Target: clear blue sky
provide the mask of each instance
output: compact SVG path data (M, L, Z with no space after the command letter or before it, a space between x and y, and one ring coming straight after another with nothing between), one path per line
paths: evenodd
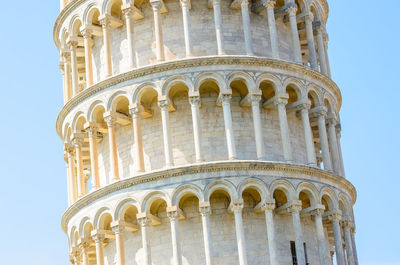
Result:
M62 105L61 75L58 66L58 53L52 40L52 30L59 8L59 0L23 1L2 1L0 21L0 92L1 111L0 134L0 202L1 206L0 223L2 237L0 241L0 262L5 265L45 265L68 264L67 240L60 226L60 218L66 207L66 173L61 142L55 132L55 119ZM344 0L330 0L331 13L328 25L330 40L330 58L333 77L343 92L342 123L342 143L347 176L358 189L358 199L355 209L359 260L361 265L400 265L399 227L400 211L398 196L400 189L400 173L394 173L399 162L400 112L398 102L400 95L399 79L400 43L398 1Z

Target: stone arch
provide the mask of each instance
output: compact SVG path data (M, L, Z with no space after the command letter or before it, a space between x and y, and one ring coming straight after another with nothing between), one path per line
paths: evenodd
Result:
M201 189L197 185L191 184L184 184L178 187L177 187L172 196L172 205L179 205L180 200L186 195L191 194L198 198L199 201L204 201L204 195Z
M132 97L132 101L135 105L136 104L140 105L143 97L146 93L147 92L152 91L155 95L155 97L158 97L160 95L159 90L159 88L157 84L153 82L145 82L145 83L138 85L135 89Z
M70 123L68 122L64 125L61 135L62 133L62 139L65 141L69 140L67 139L66 138L68 134L68 130L70 129Z
M79 236L82 238L88 239L88 237L92 236L89 234L91 233L86 230L90 229L90 225L93 231L94 228L93 225L89 217L87 216L81 220L81 221L79 225Z
M77 232L76 226L73 226L70 231L69 235L69 239L70 247L76 246L76 245L78 238L76 238Z
M257 178L250 178L246 179L240 183L237 190L238 190L238 195L241 199L244 191L249 188L255 189L260 195L261 197L261 202L265 202L270 200L272 199L267 187L265 183L261 180Z
M199 90L202 84L207 81L213 81L218 87L220 91L220 93L226 94L230 94L233 92L228 87L225 81L224 77L217 73L202 73L196 77L194 84L194 90L197 92L199 92Z
M327 108L328 112L333 113L335 112L334 100L333 99L330 95L331 94L329 94L325 92L323 95L323 105Z
M313 0L311 2L310 0L309 7L310 11L313 13L314 17L314 21L322 21L323 15L323 11L321 7L317 1Z
M112 214L109 208L107 207L102 207L96 212L93 223L95 229L102 229L104 228L104 224L102 219L105 215L109 215L112 219ZM111 221L112 223L112 220Z
M88 121L94 121L94 116L96 108L97 110L100 107L104 109L105 112L106 110L105 103L100 100L96 100L90 105L88 110L87 113L86 117Z
M155 191L148 193L143 199L141 205L141 212L146 212L150 211L150 208L153 202L158 199L166 202L167 206L171 206L171 200L169 196L165 193L161 191Z
M231 88L232 83L239 80L243 81L245 83L248 93L253 94L260 94L261 92L256 86L254 79L247 73L243 72L232 72L227 78L227 86Z
M97 4L97 3L93 2L95 3L90 3L87 7L84 12L83 19L85 25L89 25L94 24L93 21L93 17L96 13L97 12L100 16L100 9Z
M325 187L321 190L319 200L320 204L326 205L325 206L325 210L328 211L339 210L337 197L336 196L334 192L328 187Z
M86 122L86 118L83 112L81 111L80 111L76 113L73 119L72 124L72 130L73 132L77 132L78 126L79 124L80 126L80 120L83 118Z
M66 48L66 44L68 36L69 35L68 32L67 28L64 27L60 32L60 34L59 39L61 44L61 48Z
M179 76L174 76L164 81L161 90L161 96L169 96L169 94L171 87L173 87L175 84L180 83L184 84L187 88L188 89L188 93L193 93L194 89L193 82L187 76L183 75L177 75Z
M345 217L341 219L350 218L351 218L352 214L351 204L344 194L342 192L338 197L338 206L341 211L342 211L342 216Z
M315 206L318 204L319 200L319 194L317 189L313 184L305 182L303 182L298 185L296 193L296 199L297 199L303 202L302 193L305 193L310 201L310 205L308 207L303 205L303 209L311 206Z
M127 92L123 90L121 90L116 92L110 96L106 106L107 106L106 111L111 111L115 112L117 109L118 103L122 102L121 101L121 100L126 99L128 102L128 108L131 103L129 99L130 99Z
M215 181L209 184L205 189L204 196L204 200L209 202L211 196L213 192L220 190L224 191L225 192L229 195L231 200L233 199L237 199L238 197L238 195L235 187L231 182L224 180L222 181Z
M316 106L321 106L321 101L319 93L319 91L316 87L312 86L310 86L307 92L307 97L310 101L311 104L311 108L318 107Z
M282 179L274 181L270 186L270 189L269 189L273 199L276 191L280 191L285 195L287 202L288 202L295 199L295 190L292 184L285 180ZM278 203L278 201L275 202Z
M138 212L141 208L139 203L133 198L128 198L124 200L123 200L120 202L118 204L115 208L113 217L115 221L116 220L122 220L123 217L127 209L131 206L135 207Z
M112 13L112 8L114 4L118 4L120 1L121 5L123 4L122 0L104 0L103 4L102 5L102 14L107 14L111 15Z
M292 88L297 95L297 100L299 100L304 97L305 91L304 84L299 80L295 78L291 77L288 77L283 83L283 87L286 93L287 92L289 95L289 99L291 95L288 90L290 88Z
M74 34L76 33L80 33L80 26L84 25L83 24L81 18L76 14L74 15L73 15L70 21L70 23L68 29L68 30L70 37L76 37L78 36Z

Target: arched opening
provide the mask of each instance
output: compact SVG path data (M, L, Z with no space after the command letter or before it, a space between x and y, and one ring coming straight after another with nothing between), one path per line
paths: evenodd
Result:
M280 208L278 207L282 206L288 202L288 197L285 191L279 188L273 192L273 197L275 200L276 208Z
M79 92L83 91L87 87L86 76L85 52L84 47L84 43L83 36L81 31L82 23L80 20L76 20L73 25L73 29L71 38L75 41L77 41L76 54L77 69Z

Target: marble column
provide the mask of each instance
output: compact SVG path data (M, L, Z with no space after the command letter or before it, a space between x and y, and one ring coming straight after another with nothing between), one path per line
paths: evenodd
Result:
M80 252L82 259L82 265L90 265L89 256L88 258L88 253L89 243L85 242L82 242L79 246L80 250L81 254Z
M262 161L265 157L264 145L262 127L261 122L260 111L260 107L261 95L252 95L250 99L251 99L252 112L255 135L256 146L257 154L257 158Z
M120 225L116 225L112 227L112 229L115 233L116 253L117 261L117 265L125 265L125 254L124 237L124 233L125 231L124 226Z
M295 3L291 3L291 5L286 9L287 15L288 13L290 23L290 27L292 42L292 46L294 58L294 61L299 64L302 64L302 58L301 49L297 25L297 17L296 19L297 6Z
M172 248L173 252L173 264L176 265L182 265L182 261L181 250L179 239L178 224L178 218L179 214L178 211L167 211L167 216L168 216L170 220L171 230Z
M287 96L285 97L278 97L274 103L277 106L278 110L279 119L281 136L283 150L284 160L289 163L293 161L292 154L292 149L291 145L289 128L287 119L286 108L286 104L288 103L288 99Z
M212 263L211 252L211 239L210 226L210 222L209 217L211 213L211 208L209 203L207 202L201 202L200 205L199 210L201 215L204 245L205 255L206 265L210 265L214 263Z
M309 112L310 104L305 103L307 104L303 104L299 105L304 132L307 156L307 164L310 166L316 167L317 165L315 149L310 121L309 118Z
M309 55L309 59L311 68L315 70L317 69L317 59L315 46L314 42L313 23L314 17L312 13L310 12L307 13L305 17L305 23L307 39Z
M345 245L347 257L347 265L355 265L354 258L352 243L351 231L352 225L353 225L351 220L344 220L342 221L343 225L344 235L345 241Z
M318 51L320 63L321 72L325 75L328 75L328 71L326 62L325 47L323 37L322 26L319 22L316 27L316 36L318 47Z
M252 45L252 39L251 28L249 12L249 1L247 0L241 0L241 7L242 21L244 33L245 44L246 54L250 56L254 56Z
M224 55L225 53L224 47L223 32L222 24L221 5L220 0L212 0L213 2L214 18L216 34L217 46L218 55Z
M128 46L128 51L129 65L131 68L135 68L137 66L135 58L135 54L136 52L135 48L134 27L134 21L132 15L133 15L133 11L131 5L135 5L133 4L134 3L123 6L123 13L125 18L126 30Z
M104 235L102 234L96 233L91 235L95 242L96 253L96 257L97 265L104 265L104 246L103 248Z
M78 41L74 40L70 40L69 43L71 58L71 74L72 90L73 96L77 95L79 92L79 80L78 75L77 56L77 49Z
M140 217L142 218L138 218L137 221L141 228L142 245L143 251L143 265L152 265L151 257L150 242L148 239L147 234L147 228L149 224L149 219L146 217Z
M336 133L336 127L337 121L334 115L335 114L330 113L327 120L328 126L329 147L331 153L331 157L333 166L333 169L336 174L341 175L341 168L337 142Z
M153 10L154 22L154 30L156 46L156 53L157 61L160 62L165 60L164 43L163 38L162 27L161 14L160 12L162 4L160 0L150 0L150 4L151 4Z
M166 100L161 100L157 102L161 110L162 125L163 131L164 152L165 157L166 167L170 167L174 166L173 156L171 143L171 138L169 124L169 109L170 103Z
M320 264L323 265L330 265L330 260L327 254L328 253L326 243L325 235L323 225L322 216L324 212L324 208L317 208L311 213L314 217L315 221L317 238L319 255Z
M112 178L112 181L116 181L120 179L119 174L118 157L117 148L116 135L115 131L116 123L116 118L111 114L112 115L104 116L105 123L106 122L108 127L109 145L110 162Z
M67 97L66 95L67 101L72 98L73 93L72 91L72 87L71 68L71 57L70 52L63 52L64 64L64 68L65 82L66 87L65 91L67 92Z
M100 188L99 169L98 162L98 157L97 138L98 128L97 126L93 124L89 124L89 126L85 129L88 133L89 139L90 157L91 163L92 183L92 189L96 189Z
M103 35L104 51L105 63L104 61L107 71L107 77L112 76L113 72L112 65L111 46L110 31L110 21L109 14L108 16L107 14L100 17L100 22L102 26L103 31Z
M73 140L73 143L75 147L76 161L76 167L78 183L78 196L79 198L84 196L87 192L85 189L86 186L85 181L86 183L85 177L83 171L84 170L83 166L82 151L83 139L79 137L75 137Z
M60 56L59 66L62 76L63 95L63 100L64 106L68 100L68 87L66 83L66 78L65 74L66 74L64 69L65 69L64 65L65 65L63 57L64 56Z
M84 40L85 60L85 69L86 77L87 87L89 87L93 85L93 76L92 57L92 48L93 44L92 35L90 31L85 29L82 32Z
M341 170L341 176L345 177L345 172L343 158L341 146L341 126L339 122L336 126L336 133L337 145L339 155Z
M68 161L68 167L69 165L68 171L69 171L68 175L70 176L71 186L72 192L71 190L72 198L72 202L75 202L78 198L78 192L77 181L75 173L74 158L74 149L71 145L71 147L68 147L67 151Z
M189 1L191 0L180 0L182 11L183 21L184 31L185 45L186 57L192 57L193 55L192 39L191 34L190 12L189 9Z
M269 26L270 42L271 46L272 58L277 59L279 59L279 44L277 30L276 26L274 8L275 8L276 0L267 0L264 4L267 10L268 28Z
M337 265L345 265L344 255L343 250L343 246L341 230L340 226L341 214L337 213L335 213L328 216L328 218L332 223L332 227L334 238L335 249L336 255L336 261Z
M268 246L270 261L270 265L278 265L278 255L276 245L275 232L274 221L273 212L275 208L275 203L265 203L262 207L262 209L265 213L266 224L267 230L267 234Z
M324 43L325 57L326 59L325 60L327 68L328 76L331 77L331 72L329 56L328 51L328 33L327 35L325 31L324 38Z
M324 169L328 171L332 171L332 167L330 153L327 135L326 124L326 119L325 121L326 114L327 112L325 107L321 107L323 108L320 108L316 114L317 114L318 123L318 127L320 142L321 146Z
M64 149L64 159L66 164L67 176L67 183L68 201L68 206L72 205L74 201L73 200L73 193L72 180L70 174L68 159L68 148L65 144Z
M358 265L358 259L357 250L355 242L355 228L353 223L353 226L351 230L352 245L354 258L355 265Z
M301 203L301 201L295 201L291 203L291 205L288 210L290 211L292 215L293 229L295 236L295 242L296 250L298 265L306 265L305 256L305 252L303 242L304 244L302 227L300 217L300 212L302 208Z
M144 161L143 146L142 133L142 129L140 113L140 108L138 107L134 107L130 109L130 113L132 117L133 121L133 131L134 137L135 163L134 161L135 167L135 171L138 172L144 172L145 170Z
M189 100L191 105L191 109L193 128L194 144L195 148L196 162L202 162L203 160L202 150L201 145L201 133L200 114L199 110L200 100L200 96L191 96L193 97L189 97Z
M231 112L230 101L231 103L231 98L232 96L228 94L221 94L220 96L221 98L223 110L225 129L229 159L233 160L237 159L237 156L233 129Z
M235 221L235 227L237 243L238 248L239 264L242 265L247 265L248 263L247 261L245 237L243 224L242 215L243 206L243 202L242 201L240 202L232 202L231 209L232 212L233 210Z

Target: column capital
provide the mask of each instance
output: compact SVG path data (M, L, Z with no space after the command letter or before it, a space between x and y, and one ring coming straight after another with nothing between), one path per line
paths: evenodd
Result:
M64 59L64 62L69 62L71 55L70 51L69 50L65 50L65 49L61 51L61 55Z
M78 133L74 133L76 134L73 134L72 144L77 148L82 146L83 144L84 139L83 138L82 134Z
M318 106L316 107L311 110L312 114L313 114L318 117L318 116L322 116L326 117L327 113L327 108L324 106Z
M104 15L100 15L98 19L100 23L103 28L109 27L111 23L110 16L109 14L102 14Z
M264 5L267 9L271 9L274 10L276 4L276 0L267 0L264 4Z
M265 212L268 211L272 212L276 207L276 206L275 202L265 202L267 203L263 203L260 208L260 210Z
M121 9L123 14L125 17L129 17L132 16L133 12L132 6L133 4L128 3L123 5L122 5Z
M326 31L325 28L325 27L321 21L314 21L313 24L313 28L317 33L318 34L322 34Z
M250 97L250 101L253 103L259 103L261 101L262 97L262 95L252 94Z
M103 242L105 239L105 234L98 230L93 230L91 233L91 235L93 239L96 243L103 243Z
M336 126L337 122L337 119L335 114L333 113L329 113L327 117L327 120L326 120L329 126L330 125Z
M319 205L309 213L312 215L317 216L323 217L321 216L324 214L325 210L325 206L323 205Z
M181 220L185 218L183 213L181 209L177 206L168 206L166 210L168 218L169 216L170 221Z
M244 204L244 203L243 199L233 199L230 204L229 209L232 212L241 212L243 210Z
M288 211L288 212L292 213L296 212L299 213L302 209L302 202L299 200L294 200L290 202L290 204L287 209Z
M190 0L180 0L180 3L182 7L185 7L190 6Z
M87 251L87 247L88 248L90 247L90 243L88 241L81 238L78 241L78 246L81 251Z
M209 202L199 202L199 211L202 216L209 215L211 214L211 207Z
M154 12L160 12L162 5L162 4L161 0L150 0L150 3Z
M111 228L112 230L116 235L121 234L125 231L125 226L121 224L117 223L114 224L113 223Z
M70 50L75 49L76 49L78 45L78 41L77 37L70 37L69 39L68 37L67 44L67 45Z
M142 110L142 106L138 104L136 104L136 105L130 108L129 111L129 112L133 119L134 118L139 118Z
M305 20L311 22L311 24L314 20L314 16L312 12L308 12L305 16Z
M161 220L157 217L147 212L141 212L143 213L139 213L135 216L137 217L137 222L138 222L140 226L147 226L151 225L153 226L161 224Z
M229 104L232 98L232 95L230 94L223 94L221 93L219 97L220 97L221 101L223 104L227 104L227 103Z
M289 97L290 96L286 93L278 95L275 97L274 104L277 105L287 105Z
M301 111L306 110L308 110L306 111L310 110L311 106L311 104L308 99L307 102L302 102L298 105L297 106L297 110Z
M201 96L190 96L189 99L191 105L195 105L196 106L200 105L201 100L200 97Z
M290 16L296 16L297 10L298 9L296 4L294 3L293 3L289 5L285 10L286 13Z
M91 122L87 122L84 127L85 127L85 131L88 132L89 137L91 137L96 136L98 131L99 131L99 127L97 123Z
M347 229L346 228L352 229L353 227L353 221L349 219L345 219L341 221L343 228Z
M162 99L158 101L158 105L162 110L166 110L164 109L168 110L171 104L169 100L167 99Z
M108 112L106 113L104 113L103 117L108 127L114 127L116 123L117 119L113 114L114 113Z
M93 32L93 31L86 26L82 26L80 29L81 32L83 37L86 39L91 39Z
M340 211L335 211L337 212L334 212L330 214L326 217L328 217L328 220L333 221L335 221L340 222L342 217L342 215Z

